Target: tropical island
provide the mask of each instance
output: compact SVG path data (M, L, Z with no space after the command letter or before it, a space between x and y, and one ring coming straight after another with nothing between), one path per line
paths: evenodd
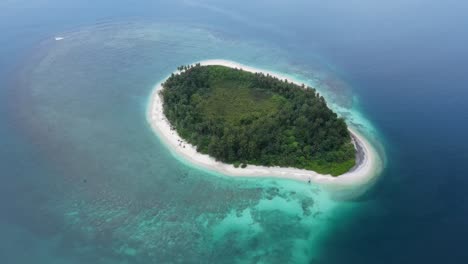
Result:
M150 98L147 115L148 121L155 133L177 158L181 157L192 165L231 176L250 177L277 177L317 183L335 190L347 190L353 192L354 187L367 185L372 182L381 169L381 160L372 145L354 128L348 127L345 121L330 109L321 95L314 89L280 74L243 65L235 62L223 60L207 60L191 65L178 67L176 71L155 86Z
M165 115L173 127L181 137L196 148L198 152L209 155L219 161L243 167L250 165L289 167L311 170L324 174L339 175L345 173L355 165L355 149L345 121L327 107L325 100L313 88L302 86L262 73L254 73L235 68L218 65L203 66L197 64L178 67L180 74L173 74L161 85L165 88L161 91Z

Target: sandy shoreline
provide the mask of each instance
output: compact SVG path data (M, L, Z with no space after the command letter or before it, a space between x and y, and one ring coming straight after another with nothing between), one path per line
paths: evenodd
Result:
M269 167L250 165L246 168L236 168L232 165L222 163L207 155L203 154L197 152L195 147L187 143L179 136L175 130L171 130L170 124L164 115L163 110L162 98L160 97L159 92L163 87L161 85L169 76L156 85L152 92L147 113L147 119L153 130L166 145L168 146L172 153L182 157L191 163L197 166L231 176L246 177L270 177L284 178L307 182L309 180L324 187L328 190L335 191L342 191L346 195L362 191L363 188L371 184L379 173L382 165L379 157L377 153L370 143L360 134L354 129L350 128L359 156L357 165L348 172L337 177L333 177L329 175L324 175L308 170L292 168L273 167ZM220 60L207 60L200 62L203 65L221 65L234 68L241 68L246 71L267 73L273 76L293 82L301 86L301 83L276 73L258 69L230 61Z

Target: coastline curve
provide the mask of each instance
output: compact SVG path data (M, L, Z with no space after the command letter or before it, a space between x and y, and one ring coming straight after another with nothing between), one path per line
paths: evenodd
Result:
M231 164L226 164L218 161L206 154L199 153L194 146L188 143L180 137L163 113L163 102L159 92L163 89L162 84L169 76L158 83L152 90L147 109L147 120L153 131L176 157L181 157L195 166L217 172L227 176L240 177L267 178L277 178L288 179L305 182L310 182L319 185L329 192L334 198L341 199L347 199L358 196L367 190L374 182L382 170L382 161L376 150L368 140L355 128L348 127L353 139L359 157L358 162L350 171L336 177L322 174L309 170L293 168L257 166L258 165L250 165L246 168L236 168ZM252 67L231 61L223 60L205 60L200 62L201 66L218 65L234 68L239 68L245 71L252 72L260 72L274 76L281 79L285 79L296 84L301 85L302 83L283 75L273 72ZM180 71L174 71L173 74L178 74Z

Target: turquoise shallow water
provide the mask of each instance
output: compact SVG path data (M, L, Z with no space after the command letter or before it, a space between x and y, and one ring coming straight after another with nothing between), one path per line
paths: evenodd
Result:
M233 262L246 263L268 263L307 262L321 257L322 244L337 228L345 226L360 209L354 203L331 200L327 193L318 187L286 180L270 179L235 179L193 168L174 158L151 130L145 118L148 99L154 85L180 65L207 59L225 59L280 72L314 85L329 98L335 108L370 135L375 133L367 121L352 108L353 104L343 93L351 94L344 82L335 78L324 62L318 60L307 65L295 64L292 55L279 48L265 43L243 40L201 27L141 22L96 25L61 34L62 40L47 39L35 50L17 76L19 89L14 93L9 110L15 121L15 127L25 136L41 158L44 172L30 190L31 194L16 202L17 208L26 208L27 214L38 217L37 221L26 221L23 226L35 236L47 238L50 244L46 251L66 252L64 258L70 261L101 263ZM330 82L343 84L329 86ZM13 213L12 218L22 217Z
M238 262L279 263L467 263L466 247L468 208L467 194L468 146L468 88L468 51L467 3L458 0L332 1L268 1L168 0L114 1L40 0L32 1L0 1L0 238L0 263L234 263ZM181 63L214 58L229 59L253 66L285 73L317 86L334 107L385 148L386 167L375 186L362 196L351 201L332 201L319 189L288 181L233 179L191 168L172 157L146 125L144 114L148 96L153 86ZM56 35L64 35L69 41L55 42Z

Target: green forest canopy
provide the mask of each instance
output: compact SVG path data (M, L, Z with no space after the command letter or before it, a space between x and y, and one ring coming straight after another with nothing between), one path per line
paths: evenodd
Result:
M199 152L210 155L220 161L236 166L250 164L268 166L293 167L311 170L325 174L339 175L345 173L355 165L355 151L346 123L327 107L325 100L313 88L301 86L261 73L253 73L223 66L179 66L180 74L173 74L163 84L162 96L164 113L173 127L183 139L195 146Z

